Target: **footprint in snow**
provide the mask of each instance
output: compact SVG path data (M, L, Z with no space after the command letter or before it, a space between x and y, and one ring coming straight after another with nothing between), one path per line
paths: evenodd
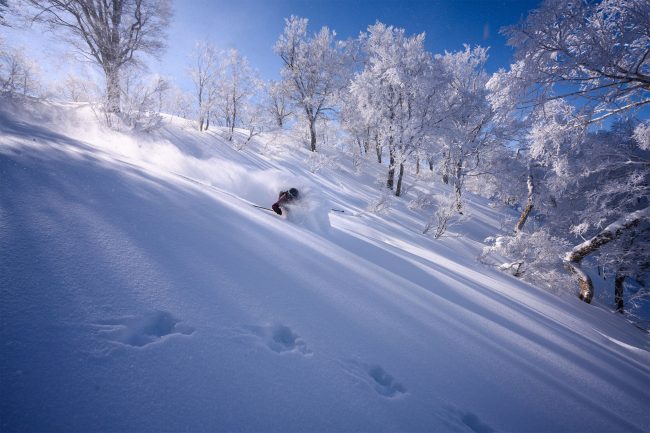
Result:
M391 375L384 370L381 366L373 364L368 364L353 360L342 363L345 371L357 380L369 386L380 395L387 398L397 398L407 393L406 388Z
M279 353L296 352L309 357L313 353L307 346L304 340L287 326L280 324L270 324L262 326L247 326L242 329L241 334L245 337L252 337L274 352Z
M496 433L496 431L490 426L486 424L475 414L447 404L438 415L447 426L449 431L453 431L467 433Z
M171 313L164 311L153 311L141 316L131 316L102 321L96 324L100 329L99 333L108 340L122 344L137 347L142 347L160 340L164 337L175 334L190 335L194 332L193 328L186 326L180 324L180 320L176 319Z

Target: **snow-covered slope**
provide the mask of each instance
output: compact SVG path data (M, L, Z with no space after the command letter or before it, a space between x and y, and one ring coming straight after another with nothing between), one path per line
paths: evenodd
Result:
M373 175L357 175L334 151L317 174L308 169L325 162L298 147L288 135L267 135L248 150L236 151L213 132L200 134L182 119L168 119L161 131L140 137L103 130L87 108L52 104L18 105L3 100L0 121L0 305L2 348L0 354L0 430L4 432L316 431L587 432L637 432L650 430L650 342L647 335L605 310L546 293L477 262L481 238L498 231L499 215L476 197L467 206L472 218L452 230L465 235L434 241L420 234L425 213L408 209L408 197L395 201L391 210L381 216L364 211L378 194ZM298 186L306 196L287 218L250 205L270 206L281 187Z

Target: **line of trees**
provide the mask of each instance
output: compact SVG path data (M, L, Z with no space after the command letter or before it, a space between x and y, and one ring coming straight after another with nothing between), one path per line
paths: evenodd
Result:
M235 128L248 126L257 108L253 100L262 84L246 58L235 49L220 51L211 43L203 41L197 44L191 56L192 62L189 71L194 87L198 129L202 131L209 129L211 119L217 120L218 124L228 129L227 139L232 142ZM280 121L287 115L281 112Z

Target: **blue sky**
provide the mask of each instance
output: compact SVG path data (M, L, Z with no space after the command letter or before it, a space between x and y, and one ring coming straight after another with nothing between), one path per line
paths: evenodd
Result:
M197 40L206 39L223 48L238 48L265 79L279 77L280 61L271 49L284 27L284 18L294 15L309 18L309 32L315 32L325 25L335 30L341 38L354 37L378 20L397 27L405 28L408 34L426 32L426 45L434 54L461 49L463 44L490 46L490 60L487 66L490 72L509 64L513 50L506 46L506 38L499 34L499 29L505 25L515 24L540 3L536 0L362 0L205 0L175 1L175 19L170 29L169 48L159 65L170 75L180 79L184 72L188 52Z
M220 48L238 48L265 79L278 78L281 64L271 48L284 28L284 18L294 15L309 18L309 32L315 32L325 25L336 31L340 38L355 37L377 20L406 29L407 34L426 32L426 46L433 54L462 49L463 44L490 46L487 68L490 73L508 65L511 61L512 49L506 46L506 38L498 33L502 26L515 24L540 3L536 0L322 0L174 0L174 17L169 29L168 49L159 61L150 61L151 70L171 78L176 83L188 91L190 85L187 75L187 67L190 61L189 54L197 40L210 40ZM26 31L5 29L3 31L7 44L25 46L32 57L37 58L45 71L54 76L73 67L63 54L67 48L58 45L54 38L34 29Z

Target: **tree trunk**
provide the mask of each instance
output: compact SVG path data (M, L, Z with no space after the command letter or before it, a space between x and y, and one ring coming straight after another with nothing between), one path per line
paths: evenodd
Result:
M420 170L420 159L418 156L416 159L416 174L419 174Z
M595 236L573 248L570 252L565 255L564 260L566 268L578 278L580 290L579 298L585 302L590 303L593 297L593 284L590 278L581 268L581 261L590 254L596 251L602 246L616 239L624 232L638 225L641 221L650 217L650 207L636 211L621 218L608 226Z
M370 139L371 135L370 132L370 128L367 128L365 136L363 141L364 153L366 155L368 154L370 147Z
M393 190L394 183L395 167L395 161L394 154L392 149L389 149L389 157L390 159L389 164L387 181L386 185L388 189Z
M202 103L203 98L202 97L203 92L203 88L200 86L198 90L198 120L197 118L199 131L203 131L204 117Z
M119 68L112 66L108 66L104 68L106 79L107 111L111 113L120 113L120 91L119 72Z
M210 113L208 110L208 112L205 119L205 126L204 130L207 131L209 129L210 121Z
M616 312L620 313L624 313L624 302L623 298L624 290L624 282L626 278L624 274L617 273L615 277L615 300Z
M236 94L237 93L233 92L233 114L232 118L233 118L232 125L233 131L236 125L237 114L237 101Z
M310 149L312 152L316 152L316 134L315 123L315 119L310 119L309 121L310 135Z
M454 187L456 202L456 209L458 213L462 215L462 179L461 181L463 163L461 158L456 165L455 170L455 176Z
M233 95L233 108L232 119L232 123L230 127L230 132L229 141L233 140L235 124L236 124L237 109L236 108L236 99L234 93Z
M404 167L403 163L400 163L398 177L396 189L395 194L397 197L401 196L402 178L403 180Z
M377 158L378 163L381 164L382 162L382 148L379 143L378 137L375 137L375 146Z
M533 182L532 173L529 171L527 182L528 190L527 203L517 223L515 229L516 234L521 231L529 215L533 208L533 200L534 186Z
M444 184L448 184L449 180L449 175L450 169L449 171L450 158L448 153L444 152L443 155L443 159L444 161L442 170L443 174L442 175L442 179Z

